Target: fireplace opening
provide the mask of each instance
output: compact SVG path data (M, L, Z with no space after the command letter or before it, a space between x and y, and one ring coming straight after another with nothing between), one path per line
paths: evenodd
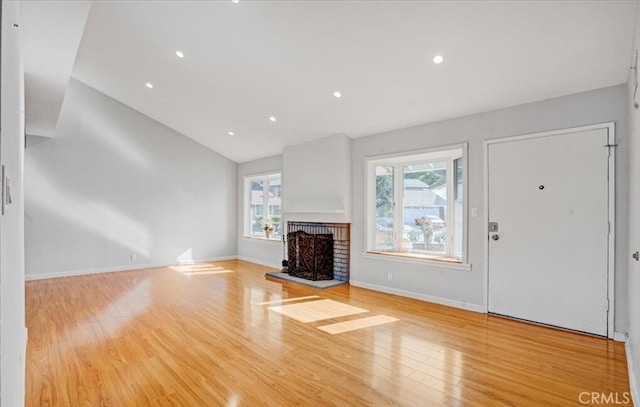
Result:
M288 267L289 275L314 281L321 280L333 280L333 234L310 234L303 231L297 231L288 234L289 254L289 258Z
M285 246L287 252L285 256L287 260L283 262L283 271L292 276L314 281L323 280L334 280L348 282L349 254L349 224L339 223L322 223L290 221L287 225L287 232Z

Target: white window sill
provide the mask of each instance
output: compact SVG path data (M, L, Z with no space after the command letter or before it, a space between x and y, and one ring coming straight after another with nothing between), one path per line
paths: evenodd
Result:
M272 244L281 244L282 242L282 238L280 237L274 237L267 239L266 237L256 236L245 236L242 238L246 241L255 242L253 243Z
M472 267L472 264L463 263L456 261L444 259L431 258L421 255L416 255L409 253L399 253L369 252L365 252L361 254L363 258L389 261L394 262L427 265L436 267L467 271L471 271Z

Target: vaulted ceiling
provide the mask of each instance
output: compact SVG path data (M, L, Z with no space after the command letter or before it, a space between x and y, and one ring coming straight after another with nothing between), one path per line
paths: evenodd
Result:
M38 30L56 32L64 18L52 18L30 26L28 16L54 4L59 12L76 7L67 17L85 29L68 41L80 41L68 74L235 161L240 162L281 153L283 147L342 132L353 138L627 82L629 68L635 3L631 1L283 1L215 1L94 1L83 15L77 9L79 1L34 1L25 9L25 39L34 58L24 58L29 100L46 88L34 81L32 71L46 69L46 63L38 62L37 53L53 46ZM442 55L445 62L435 65L432 57ZM56 104L44 101L38 109ZM49 62L58 57L48 51ZM59 57L69 61L68 55L62 52Z

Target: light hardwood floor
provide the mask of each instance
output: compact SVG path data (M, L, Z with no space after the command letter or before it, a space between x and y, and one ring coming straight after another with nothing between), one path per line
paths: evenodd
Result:
M583 392L614 393L620 402L629 390L624 344L347 286L322 291L264 279L267 268L242 261L229 261L191 266L160 268L26 282L28 340L26 406L379 406L508 406L576 405L593 400Z

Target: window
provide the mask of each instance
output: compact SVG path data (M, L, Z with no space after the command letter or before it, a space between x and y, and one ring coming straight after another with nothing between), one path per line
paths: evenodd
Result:
M245 231L244 235L247 237L257 237L271 239L279 239L282 235L282 186L280 173L262 175L245 177L245 206L246 210L245 223Z
M464 211L466 145L459 147L408 155L375 158L368 161L367 239L369 252L380 253L401 254L438 260L463 261L465 245Z

